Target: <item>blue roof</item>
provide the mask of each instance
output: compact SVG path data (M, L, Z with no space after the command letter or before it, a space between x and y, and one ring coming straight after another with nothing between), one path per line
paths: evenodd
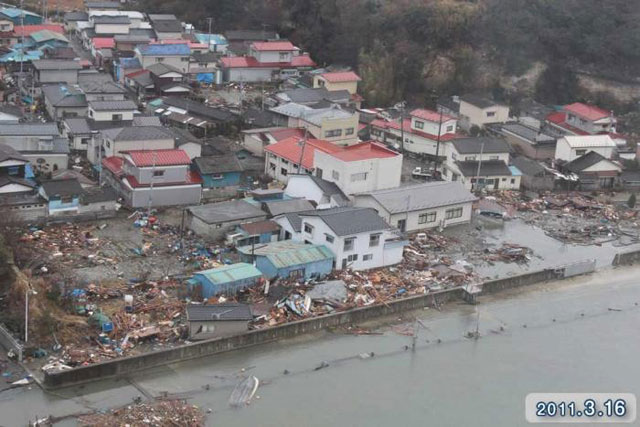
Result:
M262 274L256 267L251 264L243 263L237 263L195 273L194 276L202 276L209 280L212 284L218 284L229 283L249 279L256 279L262 276Z
M522 174L522 173L517 167L512 165L513 166L509 166L509 168L511 172L512 176L521 176Z
M0 58L0 63L9 62L20 62L22 57L22 61L30 61L39 60L43 53L37 50L31 51L25 51L23 59L20 50L16 50L6 54Z
M17 8L2 8L4 9L0 9L0 13L5 15L11 18L16 18L21 16L21 15L23 11L25 16L35 16L40 17L40 15L34 13L26 10L22 10Z
M123 69L136 68L141 68L141 64L138 58L120 58L120 64Z
M190 47L186 44L159 44L139 45L137 48L142 55L149 55L153 56L158 55L165 55L186 56L190 55Z
M227 39L223 35L219 34L196 33L195 35L200 43L208 43L210 39L210 44L215 45L221 45L228 44Z

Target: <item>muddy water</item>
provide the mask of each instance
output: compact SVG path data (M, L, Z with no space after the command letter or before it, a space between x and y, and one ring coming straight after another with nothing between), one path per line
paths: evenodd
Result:
M640 342L637 338L637 326L640 319L640 289L635 269L605 271L591 277L541 285L481 300L477 307L458 304L450 305L442 312L427 310L417 313L425 327L420 327L415 352L411 351L412 338L399 334L397 326L380 328L382 335L350 336L325 333L316 336L188 362L147 372L135 379L135 386L124 382L106 382L59 392L55 396L36 389L0 393L0 425L19 426L38 415L49 414L61 415L93 408L105 408L130 402L132 397L145 394L177 393L211 412L208 417L208 425L357 425L371 425L506 426L524 425L524 397L532 391L584 392L607 391L640 393L640 371L637 367ZM240 377L250 372L263 381L256 398L249 407L234 410L228 406L229 395ZM477 328L482 336L478 341L464 338L464 334ZM357 355L374 351L374 357L362 359ZM76 425L71 420L59 425ZM318 370L324 360L328 366Z

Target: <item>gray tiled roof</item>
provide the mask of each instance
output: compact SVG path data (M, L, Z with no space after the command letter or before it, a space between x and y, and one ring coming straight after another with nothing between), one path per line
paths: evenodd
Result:
M73 86L59 84L54 85L42 86L42 91L45 98L55 107L86 107L87 105L86 97L81 90Z
M12 147L5 144L0 144L0 161L13 160L28 162L28 160Z
M518 123L509 123L501 126L503 132L509 132L518 136L526 140L531 143L538 144L552 144L556 142L556 139L548 135L543 132L525 125Z
M455 139L451 141L458 153L463 154L478 154L481 152L485 154L494 153L509 153L510 150L507 142L503 140L489 137L479 137L477 138L467 138Z
M147 14L148 17L150 21L154 21L173 20L177 20L177 17L173 14Z
M208 224L222 223L232 221L254 218L266 218L266 213L253 205L243 200L231 200L231 201L195 206L188 208L190 213L204 222Z
M512 164L518 168L524 175L533 176L537 176L544 173L545 169L540 163L536 161L523 156L518 156L511 160Z
M335 208L301 212L297 214L302 218L307 217L318 217L322 220L339 236L345 236L367 232L380 231L391 228L372 208L344 207Z
M63 196L80 195L83 193L83 189L77 179L73 178L72 179L58 180L54 180L46 181L41 183L42 187L45 192L49 197L56 196Z
M505 162L500 160L490 160L481 162L480 171L479 176L483 177L490 176L510 176L512 175L511 171ZM475 177L478 172L478 161L459 161L455 163L464 177Z
M305 176L309 176L312 181L321 189L326 196L331 197L335 197L339 201L345 203L349 201L348 196L340 189L338 185L333 182L328 181L318 177L314 175L310 175L304 174Z
M233 303L228 303L224 304L207 305L193 304L186 305L187 321L249 321L253 318L250 306L245 304Z
M177 68L171 65L162 63L157 63L147 67L146 70L147 70L153 74L159 76L166 73L173 72L178 73L182 75L183 73Z
M373 198L385 208L390 214L405 212L448 206L461 203L469 203L478 199L472 194L459 182L432 182L366 193L361 196L369 196Z
M130 24L130 19L126 16L114 16L100 15L98 16L93 16L92 19L94 23L99 24Z
M41 60L37 60L32 62L33 67L37 70L78 70L82 68L78 61L68 60L56 60L45 59Z
M160 117L154 116L136 115L135 117L134 115L132 126L162 126L162 124L159 118Z
M59 131L56 123L23 123L21 124L10 124L0 125L0 136L59 136Z
M80 73L78 77L78 84L84 92L92 94L94 93L101 94L99 93L114 94L125 94L126 90L122 86L115 82L113 80L109 75L101 73Z
M253 30L230 30L225 32L225 37L229 40L261 41L268 40L276 39L278 35L275 31Z
M155 140L173 139L173 136L166 130L162 127L152 126L131 126L133 127L116 128L103 130L102 133L110 139L114 141L132 141Z
M604 160L608 160L604 156L594 151L589 151L588 153L575 159L564 166L567 170L575 173L579 173L588 168Z
M488 98L478 95L472 94L466 94L468 95L461 96L460 99L470 104L482 109L491 107L499 104L493 101Z
M98 111L110 111L108 110L116 111L137 110L137 105L133 101L129 100L122 101L90 101L89 105L93 110Z
M289 213L301 212L311 210L315 208L308 200L304 199L292 199L289 200L265 202L264 205L267 211L273 216Z
M199 157L193 160L201 174L211 174L233 172L241 172L243 169L237 157L234 153L229 153L219 156L213 156Z
M74 11L72 12L68 12L64 14L64 20L65 22L76 21L88 21L88 13L86 12Z
M63 121L71 134L89 134L91 131L91 129L86 118L67 118Z
M155 31L158 32L179 33L182 32L182 26L180 22L176 20L162 20L158 21L154 21L152 25Z

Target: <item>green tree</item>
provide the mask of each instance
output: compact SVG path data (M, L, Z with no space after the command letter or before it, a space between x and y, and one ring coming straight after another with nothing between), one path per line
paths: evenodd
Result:
M567 66L560 64L552 64L542 73L536 84L535 90L536 94L536 99L541 102L552 104L565 104L575 101L579 96L580 89L578 80L576 74Z

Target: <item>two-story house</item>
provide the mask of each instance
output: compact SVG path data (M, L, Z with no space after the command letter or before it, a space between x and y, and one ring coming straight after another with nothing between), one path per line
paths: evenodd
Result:
M460 96L459 117L460 117L459 124L464 130L468 131L473 127L483 128L486 125L496 123L506 123L509 119L509 107L495 102L485 97L473 95Z
M169 131L162 127L154 126L130 126L132 127L114 128L107 129L101 132L101 138L94 138L88 142L96 145L88 150L87 156L89 161L95 165L100 163L100 152L99 154L100 143L102 146L102 158L111 157L121 157L123 151L142 150L162 150L173 149L175 145L175 140Z
M37 173L51 173L68 167L68 161L69 147L67 141L61 137L56 123L23 123L19 124L14 124L0 125L0 144L5 144L11 147L31 162L33 171Z
M40 84L49 83L56 83L77 84L78 80L78 72L82 67L78 61L68 60L62 60L42 59L33 62L35 82Z
M299 75L299 71L311 69L315 64L308 54L301 53L299 48L295 46L289 41L273 41L257 42L251 43L247 56L225 57L221 58L220 63L223 73L223 79L227 82L243 82L248 83L266 81L270 81Z
M86 97L87 101L124 101L125 99L126 89L119 84L113 81L112 77L108 74L95 72L81 72L78 76L78 85Z
M556 146L555 159L570 162L586 154L591 151L595 152L607 159L612 159L616 149L616 144L610 136L606 135L596 135L566 136L558 139Z
M380 144L373 142L367 142L345 147L336 146L329 141L291 137L266 147L265 173L280 182L287 183L289 175L301 173L311 173L318 177L330 182L334 182L344 193L350 194L400 186L401 178L402 155Z
M69 117L83 117L87 115L87 101L86 96L81 89L74 85L61 84L50 84L42 86L42 92L45 108L51 119L57 121Z
M158 63L163 63L174 67L184 73L188 72L191 52L187 42L178 44L169 44L151 43L147 45L141 45L135 48L135 56L140 62L142 68L147 69L152 65Z
M200 203L201 193L201 181L199 176L190 170L191 160L183 150L167 149L163 150L134 150L121 153L122 157L108 157L104 159L102 164L106 181L122 196L126 204L132 208L186 205L196 205Z
M321 88L323 87L330 91L347 90L352 95L357 94L358 82L362 80L354 71L342 71L338 72L330 72L313 75L313 88Z
M504 140L486 137L479 138L469 138L457 139L452 141L442 173L443 177L450 181L461 181L468 190L484 189L489 190L507 190L520 188L521 174L517 167L509 166L510 158L510 147Z
M102 36L106 35L111 36L118 34L128 34L130 29L131 21L128 16L118 15L108 15L92 15L89 22L93 25L93 28L97 36Z
M354 111L350 111L343 108L336 104L326 108L321 108L315 109L308 106L294 103L287 103L271 109L271 111L281 117L281 123L291 128L303 128L307 130L312 137L329 141L338 145L350 145L358 142L358 135L359 113Z
M90 101L88 104L88 117L97 121L128 121L133 120L134 112L137 111L137 106L133 101L127 100L120 100L116 101Z
M404 247L408 242L376 213L374 209L354 207L338 207L335 208L284 214L273 219L281 226L284 240L290 239L320 245L324 245L335 254L335 263L334 268L339 269L365 270L398 264L402 261Z
M561 111L554 112L547 115L546 120L547 124L567 135L590 135L615 133L617 121L612 112L605 110L593 105L576 102L563 107Z

